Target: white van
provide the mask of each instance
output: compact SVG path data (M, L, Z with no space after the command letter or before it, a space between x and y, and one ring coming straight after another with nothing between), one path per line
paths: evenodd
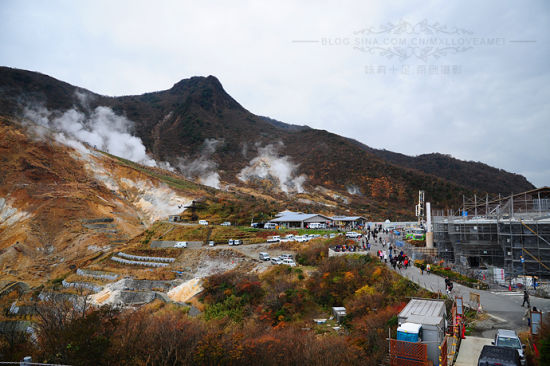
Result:
M199 224L201 225L205 225L205 226L209 225L208 221L206 220L199 220Z
M264 229L276 229L277 225L276 223L269 222L264 224Z
M326 224L324 223L310 223L308 226L309 229L326 229Z
M346 232L346 234L345 234L347 238L358 238L362 235L356 232L350 231L352 232Z
M174 246L174 248L187 248L187 242L183 241L179 241L181 242L177 242Z
M259 259L263 261L269 261L270 259L270 257L268 253L264 252L260 252L259 255Z
M272 236L267 238L267 243L275 243L280 241L280 236Z

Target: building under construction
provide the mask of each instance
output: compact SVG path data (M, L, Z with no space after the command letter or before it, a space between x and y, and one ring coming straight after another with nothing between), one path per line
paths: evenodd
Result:
M437 248L438 256L450 262L469 268L474 268L494 266L505 269L507 276L514 277L520 275L534 276L550 278L550 187L546 187L504 197L488 195L484 196L464 197L461 209L454 211L449 210L445 212L433 210L433 220L434 242Z

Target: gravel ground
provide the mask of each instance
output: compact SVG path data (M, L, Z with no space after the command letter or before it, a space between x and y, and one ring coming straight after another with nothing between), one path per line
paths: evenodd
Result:
M267 269L272 265L270 261L261 261L259 258L259 252L267 252L271 258L279 256L286 253L290 254L295 255L295 252L288 250L284 250L277 248L272 248L276 243L261 243L259 244L251 244L235 246L230 246L226 244L218 245L212 247L206 246L203 248L208 248L209 250L230 249L234 250L248 257L256 263L256 271L261 272L265 271Z

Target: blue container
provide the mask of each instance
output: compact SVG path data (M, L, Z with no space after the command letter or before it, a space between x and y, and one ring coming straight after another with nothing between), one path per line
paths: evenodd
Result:
M418 333L407 333L399 331L397 333L397 340L403 341L414 342L418 342Z

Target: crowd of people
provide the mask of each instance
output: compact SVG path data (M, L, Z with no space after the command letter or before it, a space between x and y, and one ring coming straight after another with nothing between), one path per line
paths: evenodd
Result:
M409 268L413 264L412 261L404 251L392 246L392 242L396 243L392 238L393 233L390 230L384 229L380 226L376 226L371 231L371 227L367 227L363 235L359 240L359 247L363 250L370 251L374 244L380 244L382 248L376 251L376 256L380 261L390 264L394 270L400 270ZM422 276L425 272L429 275L431 272L431 265L422 263L418 266ZM445 288L448 294L451 294L453 287L453 283L449 278L445 278Z

